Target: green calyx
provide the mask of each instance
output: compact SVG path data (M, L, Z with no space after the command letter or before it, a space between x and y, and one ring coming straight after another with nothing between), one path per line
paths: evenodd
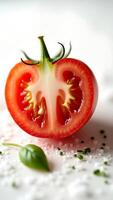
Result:
M56 62L61 59L64 58L68 57L70 53L72 48L71 44L70 42L70 46L69 49L67 53L65 53L65 48L63 44L59 42L57 43L60 44L61 48L59 52L52 58L50 56L44 40L44 37L43 36L39 36L38 38L40 42L41 50L41 56L40 61L36 60L35 60L31 58L23 51L22 51L26 59L30 61L30 63L28 63L21 58L21 61L25 64L30 65L34 65L38 64L37 65L41 63L43 64L45 61L52 63Z

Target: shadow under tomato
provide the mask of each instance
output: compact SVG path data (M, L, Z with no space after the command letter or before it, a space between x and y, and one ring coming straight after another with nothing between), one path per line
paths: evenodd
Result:
M75 151L79 149L83 149L88 147L94 150L95 151L99 149L102 149L112 151L113 149L113 125L110 123L97 119L97 122L95 119L91 119L82 129L71 136L67 138L61 139L63 140L45 139L40 139L40 142L49 148L62 150L67 151L75 150L73 151Z

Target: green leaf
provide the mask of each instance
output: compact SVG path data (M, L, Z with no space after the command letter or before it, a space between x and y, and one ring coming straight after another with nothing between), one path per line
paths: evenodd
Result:
M46 156L44 152L41 148L37 146L32 144L29 144L21 148L19 153L19 157L22 163L28 167L34 169L36 169L44 171L49 171L48 161L47 160Z

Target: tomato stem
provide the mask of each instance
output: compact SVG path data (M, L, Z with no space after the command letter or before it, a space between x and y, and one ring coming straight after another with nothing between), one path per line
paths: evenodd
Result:
M17 147L21 148L22 146L18 144L12 143L2 143L2 145L7 146Z
M51 59L48 52L46 45L44 41L44 37L43 36L39 36L38 39L40 40L41 50L41 59L42 63L46 58L49 62Z
M70 46L69 49L67 53L65 53L65 48L63 44L59 42L57 43L61 45L61 49L59 53L52 58L50 56L44 40L44 36L39 36L38 38L40 42L41 50L41 57L40 61L35 60L31 58L23 51L22 51L24 55L27 60L31 61L30 63L25 61L21 58L21 60L24 64L29 65L38 65L38 68L41 63L41 68L46 69L50 69L48 70L52 69L51 66L52 68L52 63L56 62L61 59L64 58L68 57L70 53L72 48L71 44L70 42Z

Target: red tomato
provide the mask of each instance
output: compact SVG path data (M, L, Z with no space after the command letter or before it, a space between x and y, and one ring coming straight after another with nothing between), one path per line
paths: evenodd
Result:
M14 66L10 72L6 83L5 94L7 106L12 116L15 121L23 130L32 135L37 137L41 137L60 138L66 137L76 132L89 120L93 113L97 102L97 85L96 80L92 72L87 65L80 61L75 59L69 58L64 58L64 46L60 43L62 47L61 51L57 55L54 59L51 59L48 53L43 37L39 37L41 45L42 51L42 55L41 59L39 63L31 59L24 53L27 58L26 62L22 60L22 61Z

